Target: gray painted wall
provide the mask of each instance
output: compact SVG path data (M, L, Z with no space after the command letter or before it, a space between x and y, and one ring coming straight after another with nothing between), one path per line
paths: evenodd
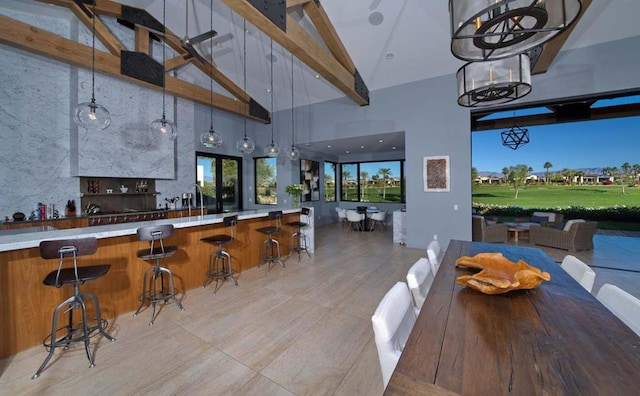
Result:
M317 142L339 138L403 131L406 139L407 221L407 246L424 248L435 234L445 247L450 239L470 239L471 178L471 153L469 110L456 105L456 83L453 70L451 75L371 92L371 106L360 107L346 98L295 108L296 134L300 141ZM0 97L1 136L6 144L1 145L3 166L0 175L0 215L5 216L17 211L30 212L35 202L55 203L60 208L67 199L79 197L79 182L72 174L70 157L73 144L73 128L70 124L70 114L78 99L75 95L78 75L74 67L0 45L0 81L11 93ZM640 36L618 41L561 53L547 73L533 78L533 92L525 101L533 101L640 87L640 52ZM177 143L166 160L174 163L174 178L157 182L157 189L163 193L157 203L185 191L187 185L195 180L195 151L207 151L237 156L235 141L243 136L244 121L239 117L216 111L214 115L215 128L223 134L224 144L219 150L206 149L199 144L199 134L209 129L209 109L179 99L176 104L179 135ZM447 193L427 193L423 191L422 157L449 154L451 162L451 191ZM253 157L262 156L263 148L270 142L271 126L248 120L247 134L256 140L256 151L243 159L245 189L244 202L246 208L264 207L253 204ZM281 156L278 160L278 190L281 207L292 204L284 192L285 185L298 182L300 165ZM291 144L290 110L274 114L274 139L284 148ZM321 154L307 151L302 147L304 159L340 161L398 159L398 152L365 157L343 156L325 159ZM342 203L311 202L316 211L318 225L335 220L335 207ZM129 84L130 105L143 104L151 94L155 103L158 93ZM116 120L151 120L157 117L156 111L125 111L115 114ZM115 108L108 101L117 101L99 79L103 105ZM40 113L34 117L20 110L30 104L37 105ZM52 24L61 24L60 30L68 29L64 21L55 20ZM174 101L168 97L169 107Z

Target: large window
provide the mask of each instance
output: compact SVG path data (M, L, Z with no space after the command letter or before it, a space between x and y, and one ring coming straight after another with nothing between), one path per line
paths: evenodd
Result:
M234 157L200 152L196 152L196 168L197 182L201 186L203 195L203 202L209 213L220 213L224 212L237 211L242 209L242 159L239 157ZM196 191L196 199L199 200L198 191Z
M329 161L324 161L324 186L325 202L336 202L336 184L337 164Z
M349 163L341 164L341 200L355 202L400 203L405 202L404 193L404 161L383 161L379 162L371 162Z
M277 205L277 158L259 157L261 158L255 158L255 184L255 204Z

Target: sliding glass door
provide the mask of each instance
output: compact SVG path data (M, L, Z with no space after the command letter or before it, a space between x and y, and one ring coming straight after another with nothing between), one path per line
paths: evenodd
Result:
M196 172L198 184L202 187L204 204L207 209L209 214L213 213L234 212L242 209L242 158L198 152L196 156ZM199 195L196 200L199 202Z

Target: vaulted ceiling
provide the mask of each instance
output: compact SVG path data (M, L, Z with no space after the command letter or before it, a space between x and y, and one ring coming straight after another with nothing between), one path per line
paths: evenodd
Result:
M195 56L176 40L165 40L170 47L166 64L173 72L168 75L167 89L178 93L188 89L204 104L208 103L209 74L214 76L215 101L224 109L239 114L247 114L251 98L267 112L287 109L292 106L292 77L294 94L293 107L301 106L346 96L354 106L366 105L366 90L359 90L352 85L359 74L364 86L370 91L443 75L452 75L463 64L450 53L448 1L372 0L304 0L270 1L284 4L286 16L274 17L286 20L287 28L283 31L252 7L249 0L166 0L166 14L163 10L164 0L96 0L101 22L97 24L98 50L105 52L105 61L97 70L115 67L116 55L128 38L108 39L108 33L122 26L113 21L123 16L117 13L121 5L143 9L160 22L166 17L167 34L183 39L192 38L209 31L212 23L217 36L192 45ZM552 51L547 66L552 68L557 51L581 47L638 35L640 31L634 21L636 15L640 14L640 2L632 0L584 0L586 12L562 45ZM91 0L2 0L3 8L70 19L76 18L90 28L90 20L82 10L82 3L90 3L84 8L90 8ZM146 44L139 25L130 25L136 48L123 48L132 51L146 46L154 59L160 59L156 41ZM0 42L7 44L7 35L22 33L8 30L4 19L0 26ZM74 47L80 65L87 66L87 52L86 48ZM271 67L273 67L273 103L271 103L270 81ZM246 88L243 75L245 61L247 69ZM266 120L264 113L252 118ZM243 28L246 17L246 43ZM295 55L292 69L291 52ZM271 36L274 40L271 54Z

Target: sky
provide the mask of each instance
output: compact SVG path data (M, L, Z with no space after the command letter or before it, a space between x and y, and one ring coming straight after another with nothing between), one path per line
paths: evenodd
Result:
M479 172L492 172L501 173L503 168L520 164L525 164L532 168L534 173L545 173L544 165L548 160L553 166L549 172L558 172L565 168L573 169L588 168L619 167L627 161L630 165L640 164L640 117L630 117L612 119L527 127L530 143L520 147L516 150L503 146L500 133L505 129L472 133L472 165Z

